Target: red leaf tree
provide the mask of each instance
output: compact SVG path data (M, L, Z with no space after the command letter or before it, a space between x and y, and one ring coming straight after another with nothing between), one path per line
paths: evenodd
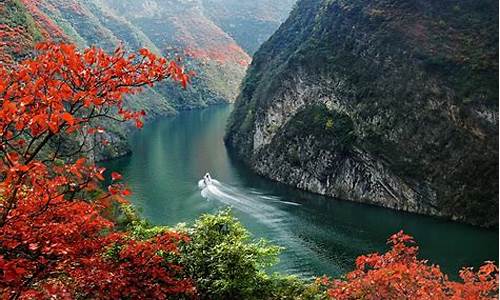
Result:
M191 281L180 276L180 267L171 261L177 255L177 243L187 238L174 232L165 232L148 239L138 240L124 232L114 230L114 223L102 216L111 197L118 198L129 193L119 184L111 185L109 194L99 193L99 180L103 180L103 170L84 158L85 153L92 138L102 131L96 120L106 118L122 121L132 120L140 127L143 113L128 110L123 104L123 95L140 92L141 87L169 78L186 86L189 78L175 62L157 57L146 49L141 49L137 55L126 55L122 49L117 49L112 56L97 48L90 48L81 53L73 45L45 43L37 47L38 54L34 59L23 61L11 70L0 68L0 299L63 298L135 298L166 299L169 295L190 294L193 290ZM64 148L64 141L71 136L80 143L70 151ZM113 172L113 181L118 181L122 176Z
M488 262L475 273L471 268L465 268L460 273L463 282L452 282L443 274L438 266L430 265L426 261L417 259L418 248L411 236L399 232L387 240L391 248L386 254L373 254L358 257L356 261L356 269L346 275L345 280L334 280L331 284L328 294L331 298L339 300L346 299L420 299L424 300L455 299L466 299L470 300L485 299L498 299L498 268L494 263Z

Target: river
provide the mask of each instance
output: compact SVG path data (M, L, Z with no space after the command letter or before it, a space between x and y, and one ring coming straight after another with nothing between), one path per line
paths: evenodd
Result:
M175 117L162 119L147 125L130 138L133 155L105 163L106 168L122 173L125 181L133 191L132 201L140 210L143 216L155 224L172 225L182 222L191 223L203 213L214 213L227 206L232 207L235 216L243 222L256 238L262 237L285 248L276 270L308 277L326 274L336 276L353 268L354 260L358 255L387 249L385 242L388 237L401 229L414 236L421 248L421 257L441 266L444 271L455 277L461 266L477 266L485 260L498 260L498 231L481 229L440 219L415 215L347 201L341 201L299 191L257 176L231 157L222 143L226 122L231 110L231 105L210 107L206 109L183 112ZM197 183L207 171L220 183L212 190L201 193Z

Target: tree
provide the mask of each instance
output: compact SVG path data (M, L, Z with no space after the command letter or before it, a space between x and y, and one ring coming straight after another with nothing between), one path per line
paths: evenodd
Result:
M127 202L123 197L131 193L119 183L120 175L113 173L114 182L106 193L99 191L99 181L103 179L103 170L84 157L91 141L95 143L103 129L98 126L97 119L108 118L119 121L133 120L141 128L143 112L130 111L124 106L123 95L140 92L141 88L169 78L186 86L190 79L176 63L156 56L146 49L141 49L138 54L127 55L120 47L111 56L98 48L90 48L81 53L73 45L45 43L37 46L38 55L34 59L25 60L9 71L0 66L0 295L2 299L33 298L92 298L113 299L123 297L164 299L168 296L194 293L190 279L179 276L181 267L174 262L178 243L188 238L171 230L145 239L138 239L125 232L115 230L113 222L102 216L113 201ZM81 142L71 149L64 149L64 139L69 136Z
M372 254L358 257L356 261L356 269L345 276L345 280L334 280L328 291L330 297L337 300L348 299L433 299L498 299L498 267L489 261L475 273L469 268L464 268L460 273L463 282L454 282L449 280L447 276L443 274L438 266L430 265L426 261L417 259L418 247L411 236L400 232L389 238L388 243L392 248L385 254Z
M269 245L265 240L252 241L250 234L231 214L228 209L215 215L203 215L191 228L183 229L190 238L189 243L184 243L180 248L183 255L181 260L185 272L195 281L200 299L270 299L264 287L272 282L265 270L276 262L280 251L279 247Z

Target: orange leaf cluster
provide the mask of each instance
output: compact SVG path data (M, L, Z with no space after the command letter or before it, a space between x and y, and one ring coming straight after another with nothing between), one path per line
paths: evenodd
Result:
M354 299L420 299L424 300L457 299L477 300L482 299L498 299L498 267L489 261L475 273L470 268L463 269L460 273L463 282L450 281L447 276L443 274L438 266L430 265L425 261L417 259L418 249L412 237L400 232L391 237L387 242L392 248L385 254L372 254L358 257L356 261L356 270L346 275L345 280L335 280L331 283L327 294L333 299L341 300Z
M101 193L99 186L104 170L95 166L85 158L74 159L85 154L90 140L104 130L93 122L100 118L109 118L121 121L132 120L139 124L144 113L131 111L123 107L122 96L140 91L141 87L169 78L186 85L189 79L180 67L143 49L138 55L127 56L121 48L111 55L98 48L90 48L81 53L73 45L45 43L37 46L39 53L36 58L22 62L11 70L0 69L0 299L25 299L86 298L115 299L124 297L158 299L165 299L170 295L191 295L193 291L191 280L180 275L181 268L172 260L177 254L177 244L187 238L174 232L166 232L147 240L136 241L128 233L115 230L113 222L104 217L112 199L127 202L123 197L130 194L123 184L115 183L110 186L110 193ZM71 153L60 150L67 135L74 135L83 142ZM113 181L121 180L121 174L112 173ZM115 249L112 256L105 256L111 249Z

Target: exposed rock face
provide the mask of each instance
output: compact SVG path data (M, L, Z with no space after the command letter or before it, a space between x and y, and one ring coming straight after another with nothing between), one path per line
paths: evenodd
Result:
M226 144L255 171L272 179L315 193L417 213L442 216L484 226L495 226L498 222L498 18L498 1L478 1L387 0L365 1L321 0L304 0L299 2L290 17L256 54L243 85L228 127Z

